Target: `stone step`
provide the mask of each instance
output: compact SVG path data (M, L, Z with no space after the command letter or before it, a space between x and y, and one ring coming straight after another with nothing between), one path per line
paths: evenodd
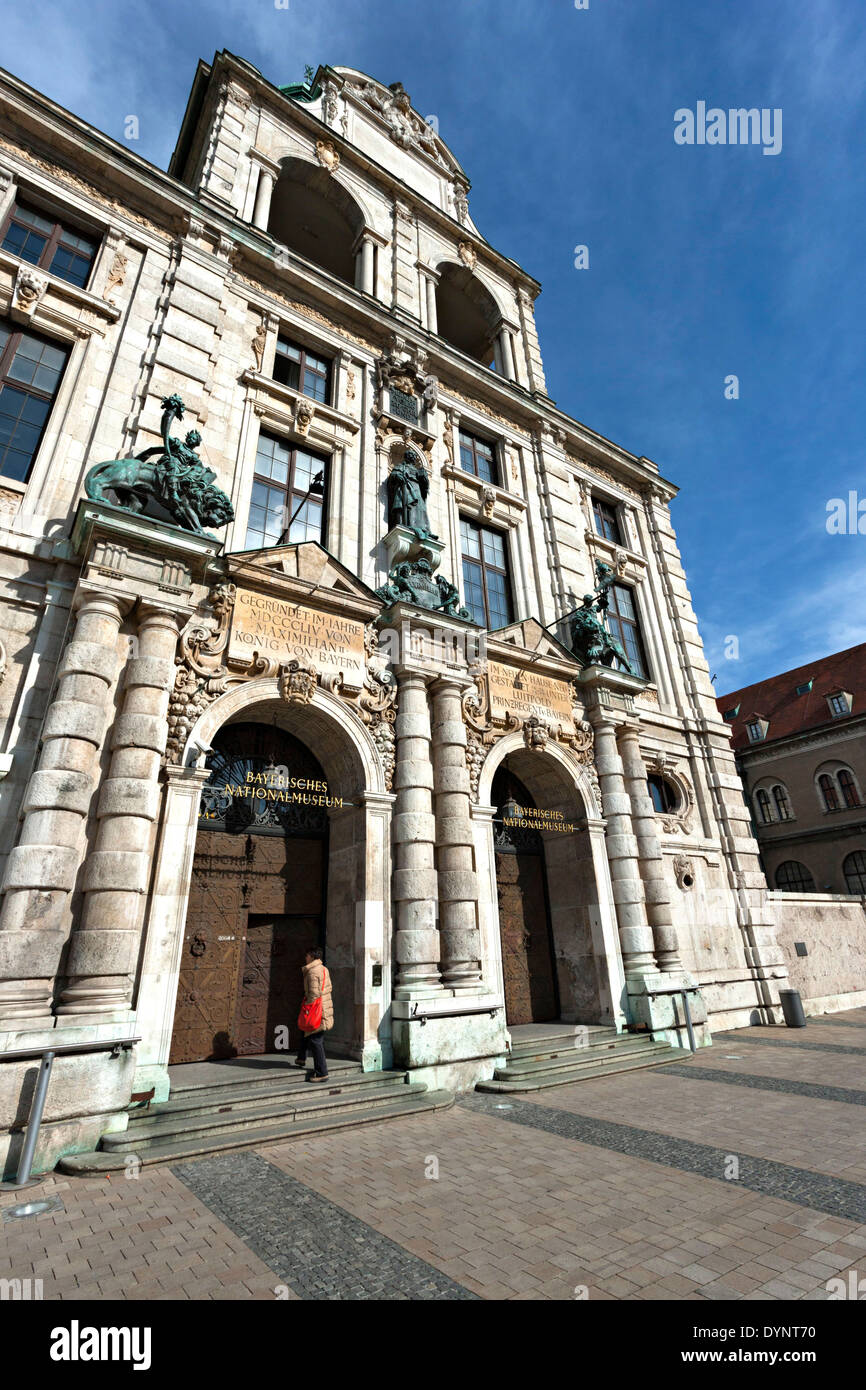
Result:
M100 1143L105 1151L139 1152L153 1145L176 1139L188 1140L211 1135L224 1134L285 1119L292 1121L308 1116L326 1115L362 1108L378 1108L422 1094L426 1089L423 1083L407 1084L402 1073L395 1073L395 1084L370 1090L359 1088L329 1088L327 1084L307 1085L303 1093L283 1094L235 1108L221 1107L199 1108L191 1112L183 1110L164 1114L159 1111L122 1132L107 1133Z
M596 1027L585 1030L577 1030L571 1035L561 1031L556 1034L547 1034L528 1040L516 1039L508 1055L510 1059L536 1058L558 1054L567 1055L592 1049L628 1046L634 1042L643 1043L653 1035L618 1032L613 1028ZM574 1045L579 1038L579 1046Z
M589 1066L568 1068L534 1076L509 1079L508 1068L502 1068L492 1080L477 1083L476 1090L483 1092L510 1093L530 1092L562 1085L566 1085L632 1070L652 1067L689 1058L692 1054L687 1050L664 1045L660 1050L652 1050L620 1056L612 1055Z
M627 1043L590 1048L570 1049L566 1051L530 1057L509 1058L505 1066L496 1071L507 1071L509 1078L517 1079L521 1076L565 1069L580 1069L637 1055L644 1055L666 1049L669 1045L663 1040L632 1039Z
M554 1049L572 1049L575 1036L581 1036L587 1038L589 1045L627 1035L619 1034L614 1027L602 1025L574 1025L567 1028L562 1025L532 1025L532 1036L527 1036L522 1025L512 1032L512 1042L511 1055L522 1055Z
M273 1123L243 1129L233 1133L190 1139L175 1139L149 1145L137 1156L143 1164L167 1163L289 1139L327 1133L344 1128L431 1112L449 1107L454 1101L453 1093L446 1091L430 1091L418 1086L414 1097L380 1106L366 1106L328 1115L312 1115L306 1111L300 1119L283 1118ZM69 1155L59 1161L57 1170L68 1174L83 1175L125 1170L129 1152L105 1150Z
M259 1067L255 1066L256 1058L249 1059L243 1065L238 1062L194 1063L171 1067L169 1071L171 1086L171 1099L211 1090L231 1090L240 1085L244 1088L265 1087L286 1079L303 1081L303 1074L299 1068L295 1068L293 1055L288 1053L282 1061ZM353 1075L366 1075L358 1061L328 1057L329 1075L338 1074L341 1078ZM313 1063L308 1059L307 1070L311 1069Z
M286 1097L294 1102L299 1097L333 1094L337 1088L347 1093L366 1093L401 1085L405 1079L405 1073L390 1071L363 1072L359 1070L341 1072L330 1066L328 1084L308 1082L310 1073L295 1069L265 1081L255 1081L250 1084L234 1082L226 1085L172 1090L169 1100L146 1108L133 1109L130 1113L129 1129L138 1128L157 1118L190 1115L215 1111L236 1111L280 1097Z

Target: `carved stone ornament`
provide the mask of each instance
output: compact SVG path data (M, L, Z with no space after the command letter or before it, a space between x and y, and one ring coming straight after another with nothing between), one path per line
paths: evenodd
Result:
M532 716L524 722L523 731L524 741L527 749L544 748L547 744L550 736L548 728L544 723L535 716Z
M692 861L684 855L677 855L674 860L674 872L677 883L682 891L691 891L695 884L695 873Z
M295 421L295 428L300 434L305 436L308 432L315 413L313 407L305 400L299 400L297 407Z
M181 633L176 661L178 667L168 709L168 737L165 756L168 763L179 761L191 729L209 704L227 689L229 677L224 665L224 656L228 644L231 616L237 590L233 584L221 584L210 592L209 600L212 616L194 616Z
M340 164L340 155L332 141L320 139L316 141L316 155L318 162L332 173L336 172Z
M7 673L8 662L7 651L5 646L1 640L0 642L0 684L2 684Z
M13 291L12 306L13 317L24 318L31 318L47 289L48 281L46 277L37 273L30 265L20 265L17 270Z
M381 116L385 121L390 137L404 149L418 148L441 164L445 163L432 127L412 108L410 97L401 83L391 84L387 93L369 80L359 89L358 94L368 107Z
M281 698L287 703L305 705L310 703L316 690L319 678L318 673L314 667L304 668L296 659L279 667L278 681Z
M487 486L483 489L482 498L482 510L486 518L492 517L494 511L496 500L496 494L492 487Z
M458 246L458 253L460 258L463 263L470 271L474 271L476 267L478 258L476 249L469 243L461 241Z
M128 259L119 246L115 251L108 273L103 298L113 306L114 302L110 292L123 286L128 265Z
M257 327L252 340L252 346L254 357L256 370L261 373L267 338L267 325L264 317Z

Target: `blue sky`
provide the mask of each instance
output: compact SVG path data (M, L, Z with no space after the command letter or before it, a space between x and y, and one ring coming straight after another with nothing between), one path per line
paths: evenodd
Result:
M140 117L137 152L164 167L172 150L197 59L224 47L245 57L277 84L301 80L305 64L347 64L406 87L420 113L433 116L472 180L471 213L484 236L543 282L537 310L549 390L562 409L636 453L648 455L681 490L672 514L718 693L866 640L866 536L827 534L827 501L856 489L866 499L862 419L866 257L863 250L866 26L857 0L731 0L713 6L690 0L591 0L584 11L568 0L362 0L233 0L142 4L41 0L36 38L31 8L5 8L0 64L119 140L127 114ZM782 153L766 157L759 146L679 146L674 141L674 111L702 101L709 107L782 108ZM574 269L574 246L589 246L589 270ZM739 400L725 399L725 377L739 377ZM739 660L724 657L726 636L738 638Z

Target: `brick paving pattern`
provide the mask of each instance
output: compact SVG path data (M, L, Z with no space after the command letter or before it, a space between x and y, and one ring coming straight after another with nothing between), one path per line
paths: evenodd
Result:
M243 1152L175 1166L172 1171L301 1297L310 1300L468 1300L476 1296L320 1194L253 1153Z
M380 1261L406 1256L416 1277L452 1291L428 1296L514 1300L617 1299L826 1300L828 1279L866 1274L866 1219L828 1214L812 1205L825 1189L848 1198L866 1190L861 1105L863 1048L809 1050L786 1029L755 1029L725 1035L691 1062L564 1086L522 1097L472 1096L445 1111L263 1146L260 1150L178 1165L184 1181L168 1167L144 1167L136 1179L50 1177L29 1195L60 1195L66 1209L27 1221L0 1223L0 1278L43 1279L45 1299L270 1299L377 1297L387 1278ZM297 1272L287 1268L300 1220L314 1217L312 1233L327 1255L335 1220L378 1254L368 1265L343 1255L331 1295L306 1291ZM636 1137L627 1153L531 1123L509 1123L502 1103L538 1115L623 1127ZM799 1187L774 1196L722 1177L718 1155L737 1155L743 1172L787 1171ZM809 1020L809 1037L843 1039L866 1026L866 1009L828 1020ZM712 1176L669 1165L687 1143L715 1154ZM213 1165L242 1161L234 1181L245 1209L233 1216L225 1202L230 1182L214 1182ZM400 1270L387 1270L405 1298L415 1297ZM757 1033L775 1046L740 1047ZM16 1203L16 1193L1 1193L0 1209ZM494 1104L489 1113L472 1106L482 1099ZM757 1083L774 1078L781 1084L768 1090Z
M675 1064L661 1068L657 1075L681 1077L690 1080L704 1080L746 1086L751 1088L785 1093L858 1105L866 1105L866 1091L833 1086L822 1086L816 1083L804 1082L771 1076L758 1076L740 1072L704 1067L691 1062L683 1065Z

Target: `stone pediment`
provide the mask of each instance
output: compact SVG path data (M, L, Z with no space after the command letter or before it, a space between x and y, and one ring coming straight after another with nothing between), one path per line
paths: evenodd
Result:
M370 617L378 615L382 603L368 586L317 542L307 541L251 551L235 552L225 556L230 580L253 588L257 581L270 587L278 578L299 581L298 587L332 594L361 600L365 607L370 604Z
M574 667L575 675L582 668L573 653L550 634L537 619L531 617L516 622L489 634L489 644L492 648L499 644L511 646L536 657L548 657L558 662L565 662Z

